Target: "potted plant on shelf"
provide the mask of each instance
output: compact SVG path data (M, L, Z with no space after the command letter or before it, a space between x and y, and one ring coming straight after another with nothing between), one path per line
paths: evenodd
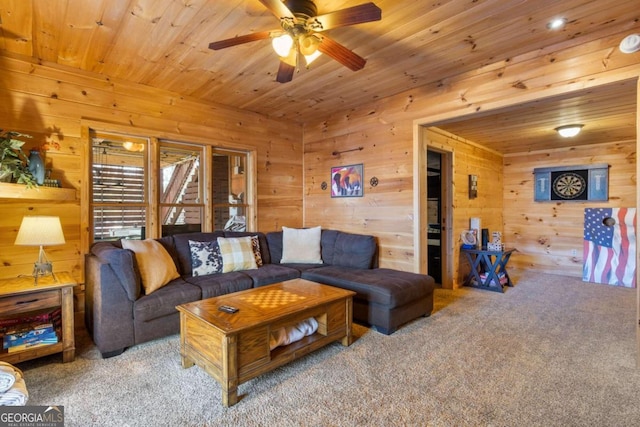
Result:
M22 146L26 143L16 138L29 138L32 136L10 131L5 131L0 129L0 182L15 182L20 184L24 184L28 187L32 187L36 186L36 180L28 168L29 160L22 150Z

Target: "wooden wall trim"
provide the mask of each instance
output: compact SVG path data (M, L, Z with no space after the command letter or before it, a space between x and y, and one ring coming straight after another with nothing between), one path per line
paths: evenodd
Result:
M415 272L425 274L427 266L427 253L424 238L428 233L427 224L427 208L426 204L427 196L427 186L423 174L414 172L413 177L413 201L414 223L413 231L414 259L413 267ZM421 154L426 152L426 138L423 138L423 127L413 125L413 171L425 171L427 166L426 156Z
M636 367L640 369L640 264L640 255L637 255L636 260L636 282L637 286L636 290L637 306L636 326L637 346L637 352ZM637 155L640 151L640 79L638 79L637 84L636 121L636 177L640 176L640 164L637 160ZM638 215L638 207L640 207L640 186L637 186L636 193L636 215ZM640 242L636 238L636 254L640 254Z
M91 147L90 127L81 124L81 141L85 142L81 145L81 172L80 193L81 195L80 200L86 203L80 203L80 249L82 254L88 254L91 243L92 225L90 202L89 204L91 193L91 164L92 150L88 148Z
M572 152L577 148L572 146L573 147L563 147L554 149L542 150L536 150L528 151L527 154L534 156L536 155L566 152ZM611 145L616 145L628 143L635 143L635 140L627 139L622 140L618 140L611 142L603 142L599 144L591 144L587 146L581 146L582 148L595 147L600 147L605 148ZM522 153L508 153L503 156L505 159L522 156Z

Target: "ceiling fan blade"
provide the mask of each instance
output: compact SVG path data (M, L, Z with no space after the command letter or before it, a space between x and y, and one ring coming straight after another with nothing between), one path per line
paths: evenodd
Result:
M318 46L318 50L332 58L353 71L357 71L363 68L366 64L366 60L337 42L324 35L322 35L323 40Z
M374 21L381 20L381 9L373 3L366 3L360 5L339 10L329 13L310 18L308 22L310 23L314 31L323 31L338 27ZM316 28L317 25L320 29Z
M294 18L294 14L290 10L281 0L258 0L268 9L279 19L287 17L288 18Z
M280 60L280 63L276 79L277 82L282 83L290 82L293 78L293 75L295 70L295 66L290 65Z
M213 42L209 44L209 48L214 50L218 50L242 44L259 40L265 39L270 37L271 33L270 31L259 32L240 36L236 36L236 37L219 41Z

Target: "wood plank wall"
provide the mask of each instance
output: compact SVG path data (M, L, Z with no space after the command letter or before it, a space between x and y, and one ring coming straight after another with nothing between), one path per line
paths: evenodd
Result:
M356 132L347 138L338 137L324 139L319 135L305 130L305 225L336 229L354 233L374 234L377 238L380 248L380 266L414 272L414 238L412 129L410 121L405 128L399 129L394 125L378 123L369 130ZM453 251L447 255L454 260L455 283L459 281L464 269L459 274L459 236L461 230L469 228L469 217L480 217L484 228L488 228L492 231L502 231L502 156L442 130L432 128L427 130L424 138L427 145L442 151L450 151L454 153L453 197L454 207ZM331 166L364 164L364 196L355 198L331 198ZM468 176L471 172L479 176L479 198L472 200L468 199ZM333 151L357 149L334 156ZM378 179L378 185L374 187L369 182L374 177ZM328 186L326 190L322 190L321 183L326 182Z
M413 271L413 201L412 182L413 178L411 140L412 129L410 123L397 128L395 123L385 124L373 118L371 123L362 119L352 124L347 114L339 124L323 123L305 129L304 163L305 167L304 190L304 200L305 226L317 226L354 233L371 234L377 236L380 247L380 266L408 271ZM331 198L331 167L363 163L363 185L364 193L363 197ZM378 178L378 185L374 187L369 183L372 177ZM333 151L346 151L333 156ZM322 182L327 183L327 188L322 190Z
M420 213L414 211L413 165L420 165L415 159L420 147L416 143L419 126L436 126L441 121L517 104L628 79L638 79L640 70L633 55L611 55L610 50L595 42L577 46L558 45L539 52L532 52L493 63L475 71L458 75L386 98L373 101L348 111L337 111L306 124L304 130L305 204L304 209L305 225L340 229L351 232L366 232L377 236L381 247L381 266L412 271L426 271L414 242L415 224ZM337 164L365 163L365 197L358 199L330 199L328 190L320 190L321 181L329 182L329 168ZM529 265L549 265L547 270L566 275L564 265L550 266L548 255L538 254L526 259ZM456 158L456 169L473 170L475 159ZM462 229L467 228L466 220L454 225L453 236L459 236ZM363 150L332 156L334 150L354 149L361 146ZM498 186L495 193L495 205L499 204L503 196ZM381 183L373 189L368 183L374 175ZM538 245L534 240L523 247L529 248ZM607 65L598 64L594 58L601 58Z
M147 134L146 130L153 129L163 136L187 142L192 137L218 147L224 147L257 150L257 168L258 228L262 231L278 230L282 225L297 227L302 226L302 127L286 122L269 119L261 115L191 100L174 93L160 91L143 86L112 80L100 75L81 72L57 65L36 63L27 58L0 56L0 128L19 131L35 136L26 147L45 147L47 167L53 169L52 178L62 180L64 187L80 189L84 142L81 137L81 122L85 120L129 127L132 134ZM4 199L0 205L0 277L14 277L20 274L31 274L38 249L13 245L22 217L27 214L60 215L67 243L61 246L45 248L56 270L70 270L79 282L83 281L84 254L81 248L81 233L86 233L80 226L80 200L65 202L31 201Z
M637 190L636 175L636 141L632 140L540 152L527 153L504 156L504 216L506 241L513 247L517 247L518 253L511 258L510 265L514 268L533 269L537 271L577 277L582 277L583 255L583 237L584 209L588 207L635 207ZM605 202L534 202L533 169L543 167L570 166L591 164L604 163L609 164L609 200Z

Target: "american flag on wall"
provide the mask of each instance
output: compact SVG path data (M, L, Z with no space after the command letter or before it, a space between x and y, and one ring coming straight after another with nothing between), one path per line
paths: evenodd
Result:
M628 287L636 287L636 208L586 208L584 214L583 281Z

